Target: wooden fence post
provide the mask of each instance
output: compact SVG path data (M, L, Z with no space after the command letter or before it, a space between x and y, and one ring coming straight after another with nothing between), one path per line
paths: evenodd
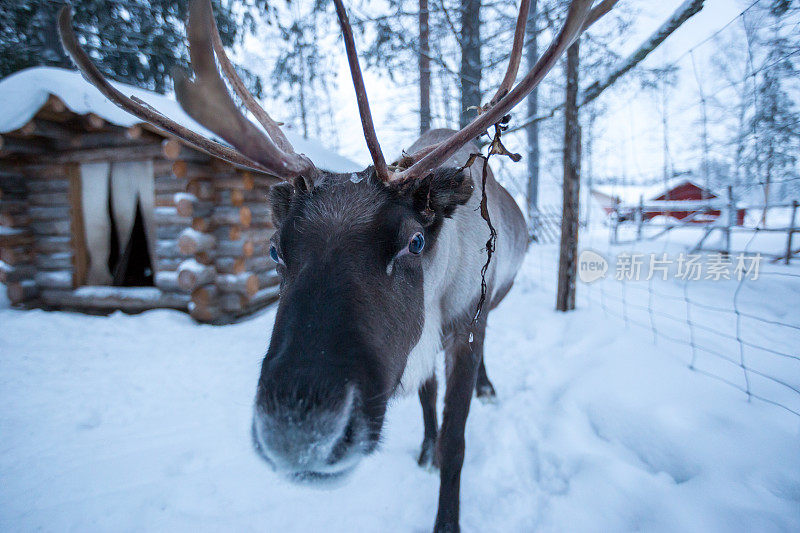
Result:
M610 227L609 240L611 244L617 244L618 240L619 213L618 205L615 205L612 212L609 217L610 223Z
M643 204L644 206L643 200L643 196L640 195L639 202L635 215L635 218L637 226L637 241L642 240L643 226Z
M733 195L733 190L732 186L727 186L727 204L724 222L725 222L724 234L725 242L725 253L730 256L731 246L731 228L735 221L736 211Z
M787 237L786 253L784 261L785 265L789 265L792 254L792 241L793 233L796 229L796 215L798 204L798 200L793 200L792 205L792 211L790 224Z

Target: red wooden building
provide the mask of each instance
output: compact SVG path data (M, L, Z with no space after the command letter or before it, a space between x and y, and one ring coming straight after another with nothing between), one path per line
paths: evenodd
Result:
M641 199L644 204L643 219L650 220L659 216L666 216L680 220L690 217L689 223L706 223L715 221L721 214L721 207L726 200L712 191L701 186L687 178L680 178L671 181L667 186L661 185L654 187L628 186L618 187L597 187L591 191L593 197L601 206L608 215L614 212L623 219L632 219ZM745 209L737 209L736 225L744 224ZM711 209L706 208L700 209L698 203L707 202L712 205ZM685 202L685 207L680 204Z
M664 201L682 201L695 203L699 201L719 199L718 195L688 179L686 179L650 199L655 202ZM721 214L721 210L715 209L700 211L693 207L685 209L669 207L669 210L646 208L643 214L646 221L658 216L668 216L682 220L692 215L691 222L704 223L716 220ZM736 225L744 225L745 209L737 209L736 220Z

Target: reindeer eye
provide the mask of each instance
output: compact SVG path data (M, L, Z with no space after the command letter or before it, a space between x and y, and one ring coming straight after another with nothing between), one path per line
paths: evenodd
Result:
M269 251L269 254L271 258L275 263L282 264L282 260L279 254L275 245L271 244Z
M423 249L425 244L425 240L423 234L418 231L412 238L409 243L408 248L409 252L416 255L421 253Z

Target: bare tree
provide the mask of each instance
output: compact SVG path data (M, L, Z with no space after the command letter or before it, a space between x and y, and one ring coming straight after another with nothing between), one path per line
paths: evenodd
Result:
M461 98L460 127L464 127L474 118L481 103L481 96L480 85L482 72L481 55L480 16L481 0L463 0L461 7L461 26L460 33L461 55L461 65L459 74L461 85Z
M328 89L334 78L333 61L325 55L321 42L327 30L334 31L327 17L319 17L320 11L313 6L309 11L298 6L281 17L275 17L273 24L280 34L279 54L271 76L274 91L280 95L293 111L295 120L299 122L300 130L305 138L314 135L321 137L333 137L333 110L330 104ZM322 127L327 118L328 128Z
M540 149L539 144L539 125L537 121L532 121L525 127L528 148L527 169L528 176L527 187L527 199L528 231L531 238L536 239L536 234L538 223L538 208ZM527 23L527 45L526 58L529 69L533 66L538 58L538 41L537 28L538 6L537 0L532 0ZM538 108L539 92L537 86L527 98L527 115L532 117L538 115Z
M600 94L637 65L665 40L673 31L702 8L703 0L688 0L663 24L630 56L622 61L605 76L600 78L579 95L578 71L579 67L579 41L575 42L567 52L566 71L566 97L563 105L564 111L564 137L563 160L564 175L562 189L562 220L556 309L562 311L574 310L576 284L579 217L579 204L581 153L581 137L578 113L579 108L593 102ZM605 8L610 9L614 4L614 0L603 0L594 9L601 10ZM534 117L529 120L537 121L539 117Z
M710 149L708 127L708 116L707 101L702 81L699 75L694 54L691 54L692 64L692 68L697 87L700 100L700 105L701 115L700 119L701 131L701 141L702 171L704 183L704 189L701 193L701 197L705 197L706 191L710 190L710 170L709 155Z
M575 289L577 269L577 251L579 216L579 201L581 160L580 155L581 150L580 129L578 114L579 64L579 48L580 40L576 40L567 51L566 76L566 93L564 115L564 149L563 160L564 176L562 193L563 199L562 221L556 309L560 311L568 311L575 309Z
M721 94L710 97L710 102L721 115L730 132L723 141L725 148L732 150L730 155L732 178L725 185L732 184L735 198L739 198L748 185L745 181L744 164L745 151L750 140L750 130L749 121L752 93L750 89L751 67L746 47L742 47L741 35L737 34L728 39L716 39L717 50L711 57L711 72L726 82L727 88ZM731 109L736 111L731 117Z
M751 163L758 171L758 176L763 187L764 203L761 224L766 225L768 210L773 192L772 187L775 182L784 183L800 179L797 170L797 154L800 147L800 113L786 87L798 76L798 69L795 64L800 47L795 39L787 35L786 30L793 24L788 15L799 9L786 0L777 0L768 6L763 6L760 27L750 26L748 39L752 56L752 46L761 48L760 66L751 73L753 80L753 99L754 109L751 121L751 129L754 139L754 148L750 155Z
M430 99L431 85L430 48L429 40L430 36L428 0L419 0L419 11L418 15L419 27L419 70L420 102L420 133L423 133L430 129L431 125L431 97Z

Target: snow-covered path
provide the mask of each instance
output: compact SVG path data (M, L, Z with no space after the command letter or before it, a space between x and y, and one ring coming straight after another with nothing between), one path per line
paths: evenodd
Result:
M276 477L252 452L249 437L251 401L274 313L226 327L198 326L180 312L158 311L132 316L89 317L77 314L10 310L6 300L0 301L0 531L430 531L435 514L438 477L415 466L423 426L416 394L393 402L381 451L368 458L341 487L326 489L293 486ZM563 315L552 312L552 293L537 287L532 258L505 304L491 315L486 365L500 397L496 405L473 404L467 428L467 447L462 489L462 528L465 532L554 531L800 531L800 420L795 416L760 402L748 403L741 392L693 372L652 344L648 333L627 329L590 308Z

